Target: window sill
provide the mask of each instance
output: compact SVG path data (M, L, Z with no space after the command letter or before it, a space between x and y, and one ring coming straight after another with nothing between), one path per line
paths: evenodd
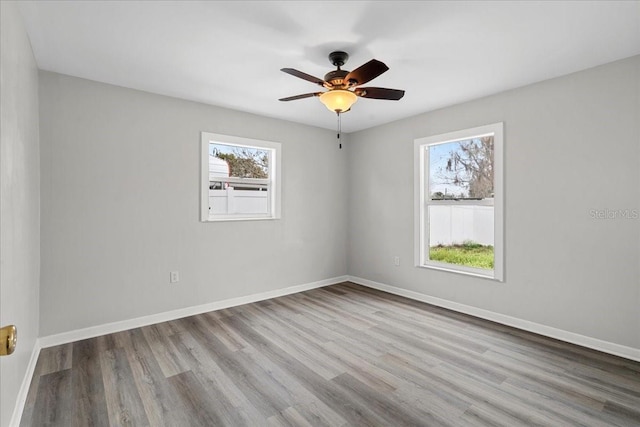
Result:
M272 220L276 220L280 219L279 217L269 216L249 216L245 217L241 216L230 216L226 217L219 216L215 217L210 217L202 222L216 222L239 221L257 221Z
M469 268L464 270L460 268L451 267L445 264L423 264L419 265L415 267L454 273L491 280L499 282L503 282L505 280L495 277L495 270L491 270L486 273L479 269L475 269Z

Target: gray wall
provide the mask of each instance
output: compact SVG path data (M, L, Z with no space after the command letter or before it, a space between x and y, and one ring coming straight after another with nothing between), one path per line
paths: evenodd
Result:
M47 335L310 282L346 274L367 279L626 346L640 348L640 267L640 229L638 220L595 220L590 215L591 209L640 209L639 57L636 57L349 135L344 151L337 149L333 132L41 71L42 245L41 334ZM489 123L505 121L506 219L506 283L422 269L413 267L413 139ZM198 221L198 150L200 130L283 142L284 170L283 220L203 224ZM177 286L168 284L168 271L180 270L182 280ZM401 256L401 267L393 267L394 255Z
M307 283L346 275L346 152L337 148L334 132L47 72L40 72L42 183L42 251L41 332L43 336ZM282 216L281 220L199 223L200 131L282 142L283 169ZM180 283L168 284L171 269L180 271Z
M595 220L589 215L592 209L619 209L640 210L640 56L628 59L396 122L350 135L348 171L349 193L348 251L350 275L631 347L640 348L640 289L639 260L640 219ZM492 123L505 122L506 247L506 279L504 283L414 267L413 139ZM394 255L401 256L401 267L393 267Z
M40 166L38 132L38 73L28 38L22 23L22 19L15 4L2 1L0 5L1 28L0 43L1 91L0 120L0 233L1 237L0 256L0 325L15 324L18 328L18 347L13 355L0 358L0 425L5 426L9 424L20 387L25 375L38 333L40 264Z

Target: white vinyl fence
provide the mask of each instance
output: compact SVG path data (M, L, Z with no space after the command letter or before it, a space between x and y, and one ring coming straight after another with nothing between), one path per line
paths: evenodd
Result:
M471 241L485 245L494 245L494 206L454 206L448 205L444 206L434 205L429 206L429 218L430 246L443 245L460 244L466 241Z
M268 191L260 190L236 190L232 187L220 190L209 190L209 205L211 214L232 214L236 213L249 214L264 214L268 213Z

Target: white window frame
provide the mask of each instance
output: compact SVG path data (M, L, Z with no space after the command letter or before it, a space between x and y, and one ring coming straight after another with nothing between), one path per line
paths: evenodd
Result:
M200 177L201 185L201 222L250 220L266 220L279 219L281 215L281 144L276 142L205 132L201 132L201 173ZM221 178L220 181L233 183L238 182L246 184L262 184L268 186L268 213L264 214L215 214L209 212L209 143L217 143L236 146L269 150L269 179L243 178Z
M493 279L499 281L504 281L504 126L503 122L421 138L414 140L414 204L415 208L414 221L415 238L414 249L416 267L433 269ZM429 206L442 205L491 205L491 200L467 201L431 200L426 195L429 184L429 146L472 139L492 135L494 139L494 196L493 200L494 212L494 270L488 270L428 260L429 234Z

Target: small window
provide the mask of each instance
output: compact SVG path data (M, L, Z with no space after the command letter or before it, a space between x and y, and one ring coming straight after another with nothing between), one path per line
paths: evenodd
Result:
M201 151L202 160L201 169L201 221L274 219L280 217L280 157L281 145L280 143L202 132Z
M416 266L432 268L503 280L503 123L490 125L414 140L416 180L415 184L416 224Z

